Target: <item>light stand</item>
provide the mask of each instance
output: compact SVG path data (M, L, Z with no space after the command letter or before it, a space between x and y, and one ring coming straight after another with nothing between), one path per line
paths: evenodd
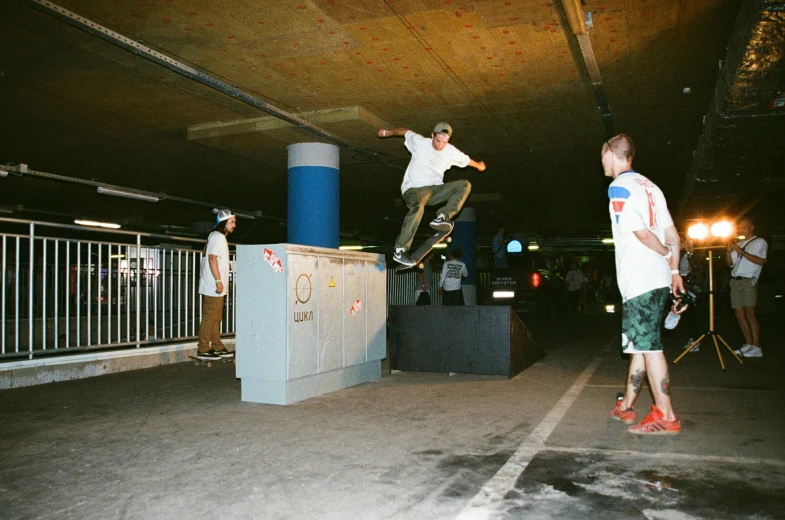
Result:
M708 275L709 287L709 330L690 344L686 350L673 361L674 365L683 357L693 349L697 347L703 338L707 336L711 337L713 340L722 371L726 371L726 369L719 345L718 338L740 364L744 364L742 360L722 337L722 336L715 332L714 325L714 295L713 272L713 260L712 247L708 246L694 249L699 250L708 250L709 256L708 261L709 271Z

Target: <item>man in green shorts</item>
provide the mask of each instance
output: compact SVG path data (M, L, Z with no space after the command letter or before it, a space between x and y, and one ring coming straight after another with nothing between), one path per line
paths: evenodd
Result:
M619 134L602 145L601 160L605 175L614 179L609 188L610 212L615 250L618 286L623 300L622 335L623 352L631 355L625 394L611 412L611 418L633 425L637 421L633 405L639 394L643 382L647 377L654 402L651 412L640 423L629 427L628 431L635 434L674 434L681 430L680 422L672 408L668 367L660 335L662 316L669 290L676 296L684 292L683 281L678 270L680 242L661 190L647 178L633 170L632 166L635 150L632 140L624 134Z

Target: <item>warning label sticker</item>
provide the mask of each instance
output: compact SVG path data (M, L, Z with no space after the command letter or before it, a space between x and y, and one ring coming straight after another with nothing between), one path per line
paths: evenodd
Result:
M357 299L351 307L350 311L350 315L354 316L360 309L362 304L361 305L361 300Z

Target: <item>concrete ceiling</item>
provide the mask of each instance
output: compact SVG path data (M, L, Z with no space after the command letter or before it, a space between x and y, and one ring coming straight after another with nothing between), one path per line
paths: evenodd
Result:
M581 8L593 16L588 35L598 68L591 77L561 1L535 0L272 0L220 2L213 0L76 0L56 5L191 67L271 107L301 119L351 145L341 150L341 227L345 237L392 244L403 215L399 187L409 156L400 139L377 139L377 128L407 127L425 135L442 119L454 125L453 144L489 168L481 174L471 169L448 171L446 179L470 179L480 234L490 236L498 225L543 236L597 237L609 228L605 179L599 165L599 149L609 130L630 134L638 148L636 167L663 187L673 212L683 219L725 211L733 215L750 209L772 233L782 233L785 123L783 63L785 3L755 0L584 0ZM71 215L124 222L126 229L153 230L211 219L211 204L264 213L265 218L241 222L239 240L265 242L285 241L287 144L325 139L63 21L36 2L11 0L0 3L0 163L25 163L36 171L170 195L169 199L153 204L98 195L93 186L26 175L0 178L0 203L22 218L55 219ZM199 206L172 199L204 202Z

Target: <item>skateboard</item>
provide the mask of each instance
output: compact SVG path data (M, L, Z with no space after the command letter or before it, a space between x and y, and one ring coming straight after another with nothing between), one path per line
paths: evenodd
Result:
M211 367L213 362L235 363L236 358L234 354L230 357L223 358L212 360L204 360L194 356L190 356L188 357L194 360L194 365L199 366L204 366Z
M448 231L438 231L429 237L425 242L412 252L411 257L416 263L412 266L400 265L395 268L396 272L416 267L423 268L421 263L424 257L440 242L444 241L449 243L451 240L450 234L452 230Z

